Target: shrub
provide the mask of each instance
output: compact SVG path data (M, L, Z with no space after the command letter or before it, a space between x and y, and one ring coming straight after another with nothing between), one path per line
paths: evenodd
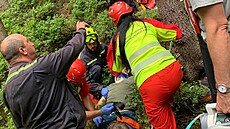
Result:
M65 44L71 37L71 33L77 21L85 21L91 24L92 27L96 30L99 35L99 40L104 43L108 44L112 36L116 29L114 25L108 15L108 3L104 0L91 0L87 1L83 0L19 0L10 0L10 5L9 9L2 13L0 15L5 27L9 34L15 33L19 33L24 35L35 44L38 55L43 55L57 50ZM199 97L203 92L202 88L194 84L183 82L181 85L180 93L179 91L175 96L175 101L172 105L176 115L180 116L180 112L185 106L184 101L188 102L201 111L203 111L202 107L203 105L199 103ZM150 124L145 113L145 109L140 95L137 87L133 85L134 93L130 97L134 100L130 103L133 105L136 105L137 109L135 113L139 123L141 124L141 128L150 128ZM3 103L2 98L0 101L0 128L6 128L13 129L15 128L11 118ZM0 81L1 87L0 92L0 96L2 96L2 92L7 75L8 72L6 64L1 55L0 56L0 71L2 71L0 74ZM139 12L135 15L141 18L147 18L149 17L159 19L157 10L153 10L145 12ZM67 9L71 14L67 16L60 14L60 10ZM107 84L110 76L108 77L106 73L103 77L103 84ZM57 1L62 3L65 2L65 7L58 5ZM105 70L108 74L109 71L106 67Z
M83 0L71 0L70 2L72 6L70 6L70 10L72 10L71 13L72 11L71 17L77 20L80 20L85 21L91 23L93 23L97 18L97 14L101 12L103 10L104 10L107 5L107 2L103 0L91 0L87 1Z
M43 4L39 6L35 6L30 8L26 7L28 11L21 11L23 7L21 7L22 1L21 1L19 5L16 4L19 2L12 3L10 8L3 13L1 15L1 19L3 19L3 23L9 34L15 33L19 33L24 35L35 44L36 49L38 53L38 55L43 55L56 50L62 46L67 42L65 41L71 37L71 31L73 31L68 28L74 28L71 22L72 21L67 19L62 15L57 14L57 11L56 6L54 3L46 2ZM26 0L25 5L27 5L28 0L27 2Z

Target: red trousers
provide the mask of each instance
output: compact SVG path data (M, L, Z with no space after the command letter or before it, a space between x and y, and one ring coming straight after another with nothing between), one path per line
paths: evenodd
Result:
M166 67L166 68L146 79L139 89L140 91L147 115L151 124L154 126L154 129L176 129L176 123L175 119L174 114L170 106L170 102L174 101L173 100L173 96L178 89L182 80L183 73L180 67L180 65L177 61Z

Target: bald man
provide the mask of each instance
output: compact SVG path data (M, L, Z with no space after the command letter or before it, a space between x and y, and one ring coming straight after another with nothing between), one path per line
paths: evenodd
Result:
M35 49L33 43L29 41L26 37L20 34L12 34L5 38L0 45L0 50L7 62L10 69L9 71L9 75L6 81L6 85L3 94L3 100L6 106L9 110L12 116L14 122L17 128L35 129L41 129L45 128L50 129L81 129L85 128L86 118L85 110L79 98L76 90L67 82L66 75L70 66L78 56L83 47L85 40L85 26L89 25L84 22L78 22L76 26L77 30L74 37L61 49L54 53L49 54L45 56L36 58Z
M3 55L7 62L8 62L9 66L11 66L18 62L18 61L22 62L20 61L32 62L36 57L35 49L33 43L27 40L23 35L17 34L13 34L5 38L1 44L1 46L0 48Z

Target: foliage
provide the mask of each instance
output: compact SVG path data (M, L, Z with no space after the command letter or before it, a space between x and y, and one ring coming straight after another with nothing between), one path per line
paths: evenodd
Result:
M43 55L56 50L62 46L71 35L69 27L73 28L73 27L68 19L67 19L62 15L56 14L57 12L56 6L54 3L46 2L43 4L39 6L32 7L27 10L22 11L23 6L21 5L22 3L18 4L18 2L12 3L11 4L11 8L10 8L1 15L1 17L3 20L4 25L7 30L9 34L15 33L19 33L24 35L35 44L35 46L37 49L38 55ZM55 46L55 48L53 47L51 46ZM26 2L25 5L27 5Z
M97 32L99 36L99 41L103 42L104 43L108 44L110 40L112 37L112 36L116 29L116 27L112 22L108 15L108 11L106 10L102 11L102 12L98 14L96 21L91 24L92 27L95 28L95 29Z
M85 21L91 25L97 32L99 36L99 42L100 40L103 44L104 43L108 44L112 34L115 30L115 26L112 23L110 18L109 18L107 9L108 3L104 0L82 1L84 0L71 0L69 6L72 5L72 6L68 8L72 9L72 12L71 17L77 21L81 21L79 20ZM83 5L85 6L82 6ZM95 6L96 5L98 6ZM109 28L111 29L108 29Z
M6 79L8 71L7 66L4 59L3 58L2 54L0 54L0 72L1 70L0 75L0 95L1 97L3 93L3 89L4 83ZM8 113L5 109L5 107L2 100L1 99L0 104L0 127L2 127L1 125L7 125L7 123L12 124L13 124L12 121L12 119L10 118L6 119L6 117L10 117ZM15 126L11 126L9 127L13 127Z
M202 85L198 82L194 81L196 82L187 83L189 82L182 82L180 87L180 91L178 93L177 91L176 100L178 100L178 103L186 100L192 100L190 101L194 104L198 104L200 99L205 96L209 93L209 90Z
M99 35L99 40L104 43L108 44L112 36L116 29L108 15L108 3L104 0L92 0L88 1L82 0L10 0L10 8L3 13L0 14L0 17L3 21L5 27L9 34L15 33L19 33L24 35L35 44L36 49L38 55L43 55L57 50L61 47L71 38L71 34L74 30L74 24L78 21L85 21L91 24L92 27L96 30ZM175 110L176 117L180 115L180 111L186 106L184 102L188 102L194 107L203 111L201 107L205 107L199 101L200 97L204 92L201 87L196 84L183 82L181 85L180 92L177 93L175 97L175 101L172 105L174 112ZM149 122L145 113L145 109L143 104L137 87L133 85L134 93L129 97L133 99L132 100L131 104L136 105L136 111L135 113L139 123L140 123L142 128L150 128ZM13 129L15 128L11 118L3 103L2 98L0 101L0 128L4 128ZM8 73L7 66L1 54L0 57L0 71L2 71L0 74L0 83L1 87L0 92L0 96L2 96L3 87ZM146 18L150 17L153 18L160 19L157 14L157 9L145 12L139 12L135 15L141 18ZM108 84L110 76L106 73L103 77L103 83L104 85ZM57 1L66 2L64 7L56 4ZM72 13L65 15L60 11L66 10L65 9ZM105 72L107 73L109 72L108 68L104 68ZM192 120L189 117L188 120Z
M202 98L208 95L209 95L210 90L206 87L197 82L192 82L190 83L186 82L182 82L180 86L180 88L176 93L174 97L174 101L171 105L174 111L177 122L178 126L179 125L179 129L184 129L191 120L195 118L198 115L203 112L205 112L205 101L204 103L200 101ZM199 122L193 127L197 127L197 125L200 129L200 124ZM179 123L187 123L187 124L178 124ZM183 117L185 119L180 119Z
M85 21L89 23L93 23L97 19L97 15L96 14L101 12L99 11L105 10L105 8L107 5L106 1L98 0L92 0L88 1L82 0L71 0L70 3L72 3L72 9L71 7L72 13L71 15L74 19L79 20Z
M1 53L0 55L0 72L1 70L0 77L0 85L2 85L4 81L5 79L6 81L6 76L8 72L6 63Z
M110 73L108 66L107 65L103 67L103 72L102 76L103 80L102 79L102 84L106 86L110 83L110 78L111 80L112 76Z

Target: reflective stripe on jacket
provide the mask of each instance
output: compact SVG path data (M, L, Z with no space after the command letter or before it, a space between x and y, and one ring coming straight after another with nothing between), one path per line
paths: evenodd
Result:
M136 82L138 87L142 86L141 85L147 78L163 69L172 63L176 61L176 60L168 50L161 46L159 42L165 41L169 41L181 38L182 34L181 30L174 24L165 24L156 20L152 19L144 20L145 25L141 22L138 21L131 23L130 28L127 30L126 35L125 52L126 56L131 68L131 71L135 78L135 82ZM123 69L119 47L119 41L118 37L116 41L117 45L115 51L116 49L115 58L111 57L107 57L109 69L115 73L120 73ZM112 61L112 59L116 59L116 62ZM108 54L107 56L112 56L112 54ZM108 51L112 50L110 47ZM112 47L112 45L109 46Z

